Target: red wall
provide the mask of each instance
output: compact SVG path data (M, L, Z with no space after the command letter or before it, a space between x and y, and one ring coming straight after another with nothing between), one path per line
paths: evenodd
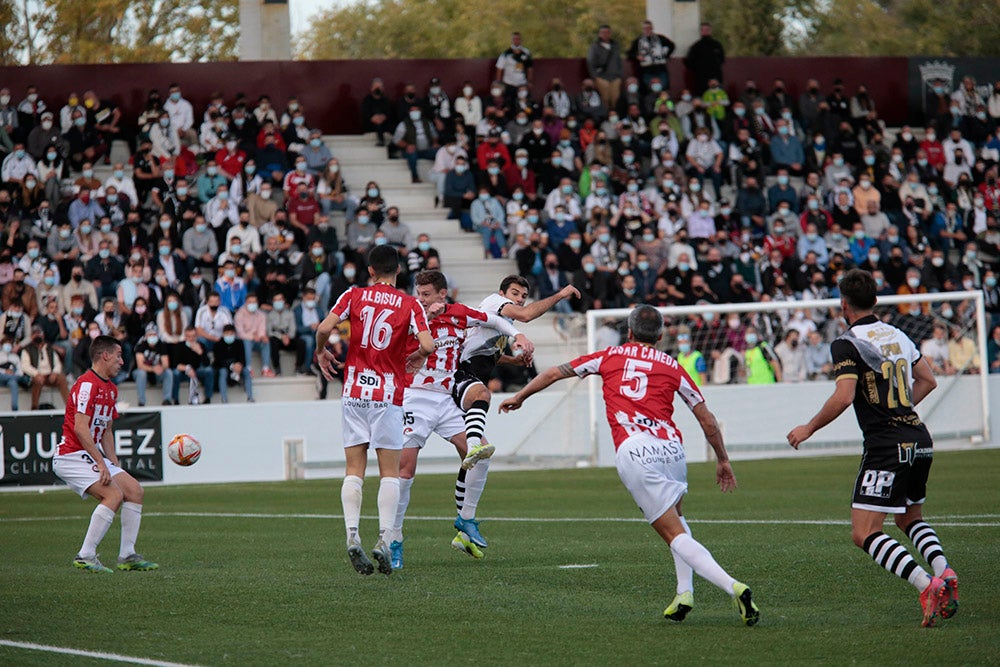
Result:
M423 94L432 75L440 77L444 89L454 96L465 80L471 80L481 94L487 92L493 73L494 59L436 60L400 60L245 62L162 64L70 65L0 67L0 84L11 89L14 101L22 99L25 85L38 84L40 96L52 107L62 107L69 92L92 88L101 97L109 97L120 105L127 118L135 119L143 107L149 88L158 88L165 98L167 86L176 81L200 114L213 91L221 91L229 101L240 91L252 98L266 92L278 108L283 108L285 98L295 93L303 104L310 123L332 134L351 134L360 132L359 107L373 77L382 76L391 95L399 95L405 82L413 81ZM850 94L859 83L866 83L876 102L880 115L892 126L907 121L907 58L733 58L724 67L725 85L731 96L738 95L746 79L753 78L762 90L769 91L773 77L783 76L791 93L797 95L811 76L817 78L826 92L835 78L842 78ZM576 93L586 72L584 59L541 59L535 63L536 96L540 97L553 77L559 76L570 91ZM678 95L686 72L680 59L672 59L670 66L673 93Z

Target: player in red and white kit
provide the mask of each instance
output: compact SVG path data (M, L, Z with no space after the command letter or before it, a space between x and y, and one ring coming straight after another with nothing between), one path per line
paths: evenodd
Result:
M467 454L468 409L478 400L489 401L489 392L481 382L459 382L456 376L461 352L469 329L482 327L491 329L512 340L513 346L529 354L534 350L530 341L502 316L473 309L461 304L447 304L447 280L440 271L423 271L415 277L416 296L430 318L429 324L436 350L427 360L424 366L412 379L404 394L404 446L400 467L400 496L390 546L393 569L400 569L403 565L403 542L402 529L419 452L431 434L436 433L453 444L464 462ZM486 483L489 459L483 459L469 469L460 465L456 486L455 498L460 517L478 526L475 513ZM482 559L482 550L461 531L452 541L452 547ZM416 341L411 338L411 347L416 347Z
M385 539L391 530L399 499L399 464L403 441L403 393L407 372L416 372L435 349L424 310L416 299L396 289L395 282L399 268L397 251L389 246L377 246L369 253L368 262L371 286L350 288L337 301L317 330L317 360L326 378L333 381L335 370L346 366L343 388L342 413L346 468L341 494L347 534L348 554L354 568L362 574L370 574L375 570L360 544L359 529L363 483L369 445L376 449L381 480L378 494L379 538L372 552L381 573L391 574L390 552ZM351 332L346 363L341 365L326 346L330 335L342 320L350 320ZM408 356L405 349L412 332L416 333L420 346Z
M141 521L143 490L140 484L127 472L119 467L112 436L112 425L117 416L117 388L110 379L118 374L123 364L121 344L110 336L100 336L93 341L90 350L92 365L73 385L66 405L62 439L53 460L53 471L82 497L92 496L100 502L92 514L90 524L82 547L73 562L75 567L92 572L109 573L113 571L102 565L97 556L96 550L111 524L117 511L121 508L121 543L117 567L121 570L152 570L159 566L134 552Z
M678 395L693 412L717 457L717 481L723 492L736 489L736 482L716 419L708 409L695 383L674 358L653 347L662 335L663 319L653 306L643 305L635 308L628 317L629 335L627 343L579 357L567 364L551 368L538 376L514 396L502 402L500 412L519 409L525 399L561 379L599 374L602 379L607 416L616 450L616 465L620 478L653 528L670 546L674 558L678 581L677 596L663 614L667 618L680 622L693 607L692 570L729 594L744 623L752 627L760 618L749 587L734 579L718 565L708 550L693 538L680 512L681 502L687 491L685 452L680 433L672 421L674 394Z

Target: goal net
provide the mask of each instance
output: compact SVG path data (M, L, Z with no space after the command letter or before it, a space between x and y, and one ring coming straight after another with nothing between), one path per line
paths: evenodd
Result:
M829 344L847 329L837 300L790 300L659 308L665 321L664 334L657 347L676 357L701 384L709 407L717 415L730 453L741 458L774 456L791 452L784 435L793 427L809 420L831 394L834 386ZM916 409L928 426L936 444L977 444L988 440L987 327L982 291L969 291L916 295L879 296L875 316L905 331L931 364L939 386ZM861 432L850 408L842 416L816 434L800 448L817 453L860 451ZM592 351L625 341L629 309L594 310L586 314L587 348ZM592 458L596 461L610 439L598 380L591 380L588 390ZM707 458L707 444L691 412L678 402L674 414L692 461Z

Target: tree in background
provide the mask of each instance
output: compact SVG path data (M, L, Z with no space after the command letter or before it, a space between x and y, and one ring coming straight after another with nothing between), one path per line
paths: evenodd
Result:
M150 62L171 61L175 62L233 60L237 55L238 23L238 0L38 0L29 16L31 32L31 64ZM28 62L22 5L15 0L0 0L0 53L13 55L16 62ZM13 48L2 48L11 43Z
M305 59L411 58L466 58L495 57L508 46L511 31L521 31L525 46L539 57L579 57L586 53L601 23L611 24L615 38L627 46L638 32L645 15L645 0L628 0L612 3L601 0L582 0L574 2L559 0L440 0L433 2L419 0L378 0L371 2L335 7L317 14L306 32L297 40L296 51Z

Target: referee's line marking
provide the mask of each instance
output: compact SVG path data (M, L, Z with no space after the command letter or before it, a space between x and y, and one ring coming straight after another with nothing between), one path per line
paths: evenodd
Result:
M119 662L160 667L197 667L188 663L180 663L111 653L68 648L41 644L0 639L0 646L7 646L15 648L91 658Z
M336 520L344 517L340 514L271 513L197 512L145 512L144 517L205 518ZM850 525L850 520L826 519L813 520L805 519L720 519L690 518L689 523L733 525L789 525L846 526ZM635 517L501 517L484 517L493 522L541 523L647 523L644 519ZM958 521L965 518L978 518L991 515L952 515L942 518L948 521L940 521L934 517L924 517L928 521L933 522L935 526L950 527L1000 527L1000 522L976 522ZM77 520L81 519L82 515L69 516L33 517L12 517L0 518L0 523ZM453 521L453 516L408 516L407 521ZM377 516L367 515L362 519L375 520Z

